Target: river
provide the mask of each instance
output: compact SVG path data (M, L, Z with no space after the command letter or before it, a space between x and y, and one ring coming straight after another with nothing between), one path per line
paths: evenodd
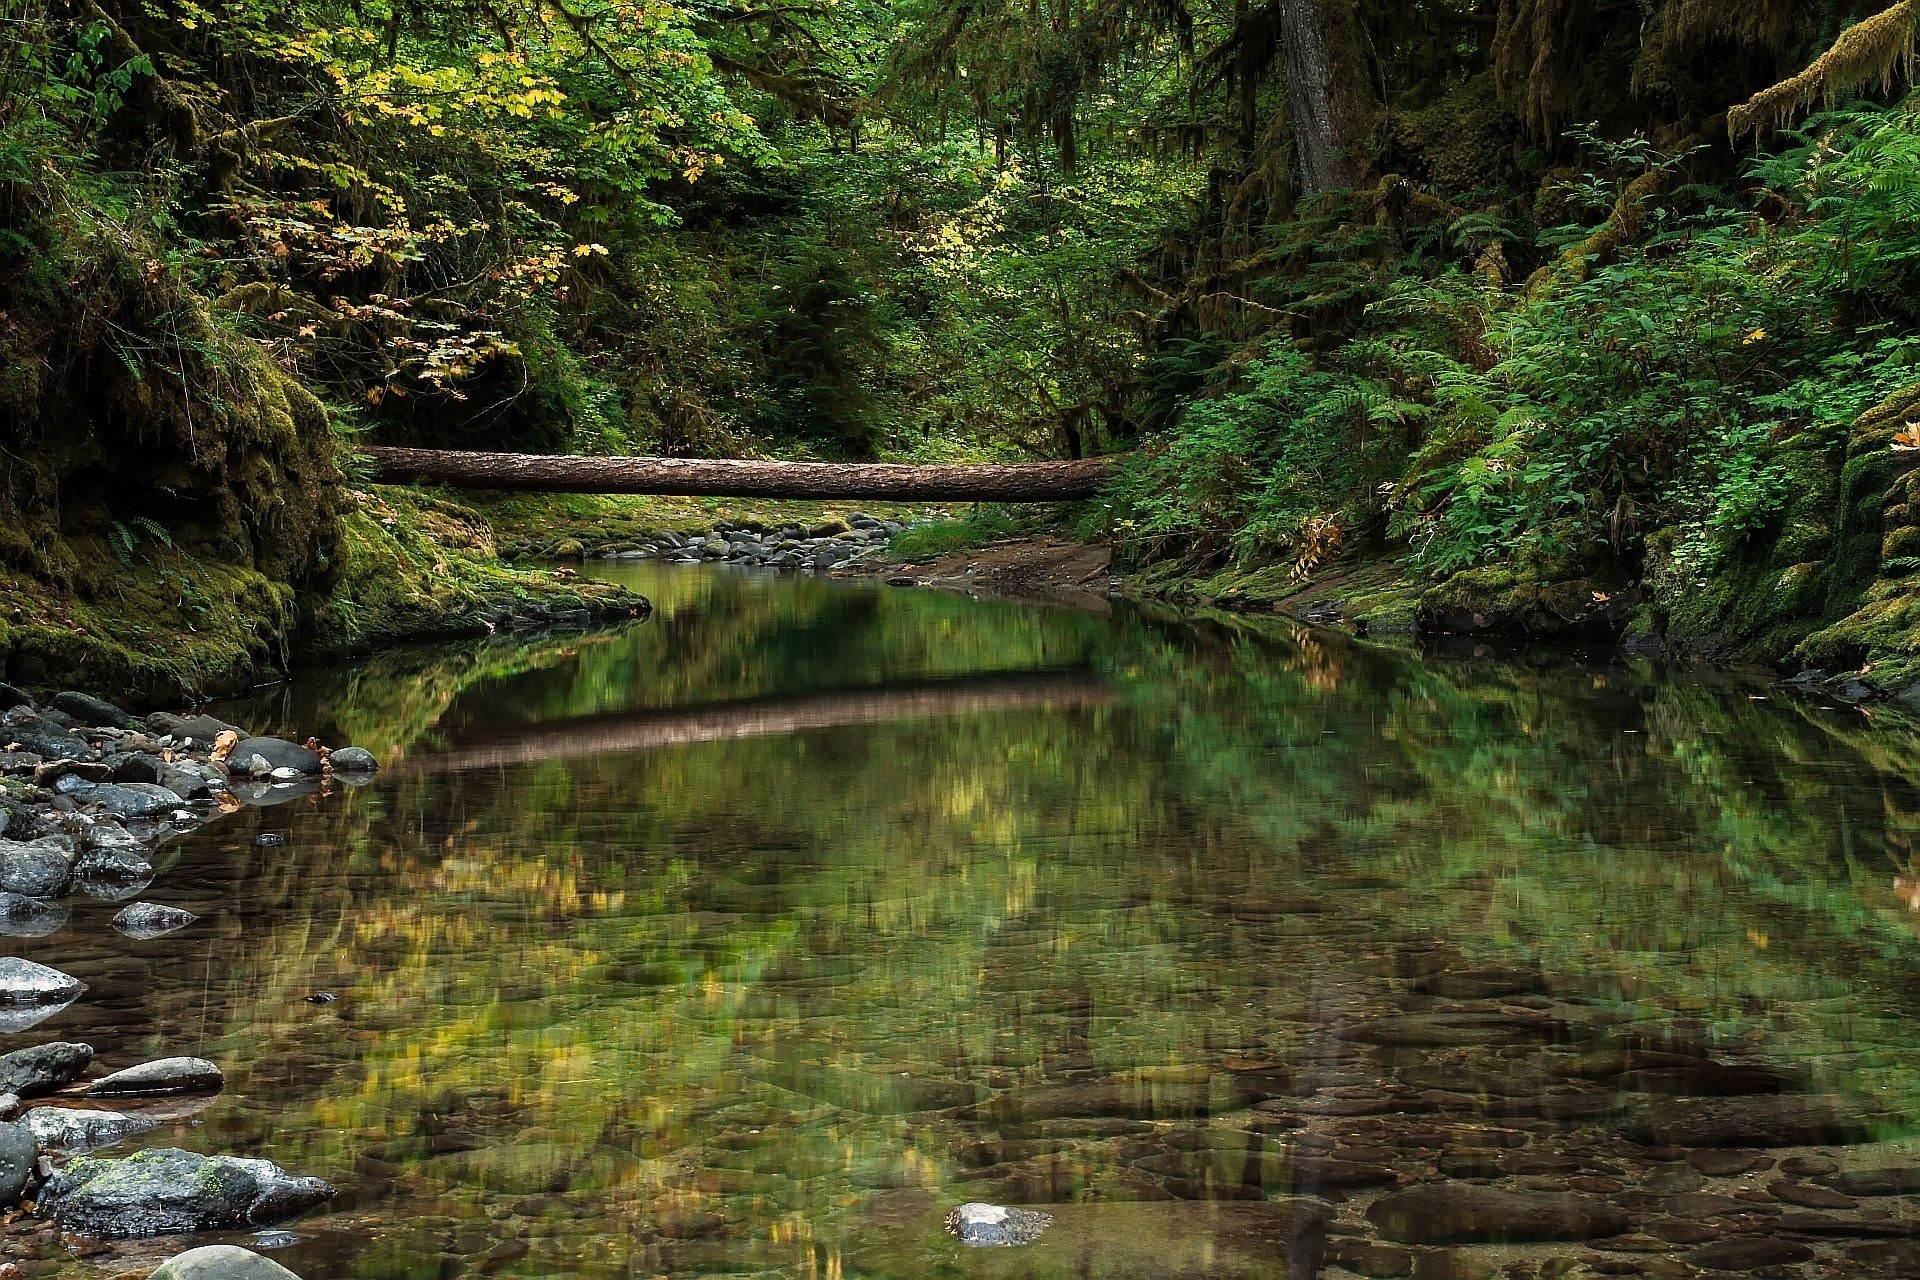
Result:
M1748 676L1668 673L1608 656L1417 654L1269 619L1181 618L1121 603L1108 613L815 580L642 566L616 572L657 603L653 618L617 631L390 652L216 711L256 728L369 746L386 764L373 783L239 814L174 847L147 897L201 914L184 932L132 943L107 927L115 904L78 902L65 930L14 949L87 980L85 998L0 1050L57 1037L91 1041L106 1066L197 1053L226 1068L226 1093L137 1143L264 1156L341 1188L332 1204L253 1242L305 1277L890 1277L1685 1276L1757 1267L1796 1276L1920 1275L1920 1187L1919 756L1912 735ZM941 1228L961 1201L1030 1206L1054 1216L1034 1245L970 1251ZM110 1275L180 1247L151 1241L79 1260L48 1238L49 1274Z

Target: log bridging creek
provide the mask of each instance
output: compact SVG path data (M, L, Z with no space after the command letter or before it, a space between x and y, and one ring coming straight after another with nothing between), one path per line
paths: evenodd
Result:
M1108 460L994 464L940 465L749 461L629 456L601 457L555 456L371 446L358 451L372 462L372 479L384 483L430 483L460 488L511 491L807 499L861 499L982 501L1014 503L1067 501L1094 497L1112 475Z

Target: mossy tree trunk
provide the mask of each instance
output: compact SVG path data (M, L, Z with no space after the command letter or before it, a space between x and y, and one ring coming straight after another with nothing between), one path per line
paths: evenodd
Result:
M1278 0L1278 10L1288 83L1288 94L1303 191L1308 194L1360 186L1370 169L1380 109L1372 84L1367 36L1355 0Z

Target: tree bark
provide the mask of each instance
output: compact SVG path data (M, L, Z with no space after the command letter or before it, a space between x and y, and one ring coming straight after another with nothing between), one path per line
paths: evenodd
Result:
M388 483L426 482L461 488L513 491L813 499L969 500L1013 503L1065 501L1095 497L1112 474L1106 459L1015 464L931 465L774 462L643 457L585 457L451 451L390 447L363 447L358 451L373 462L373 480Z
M1289 101L1304 192L1309 195L1359 186L1371 167L1374 136L1379 112L1370 77L1367 37L1354 0L1279 0L1278 7L1287 74Z

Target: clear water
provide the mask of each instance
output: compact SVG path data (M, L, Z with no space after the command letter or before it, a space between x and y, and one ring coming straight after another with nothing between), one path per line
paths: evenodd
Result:
M1905 1116L1920 1113L1920 867L1920 760L1913 737L1742 677L1685 675L1568 656L1414 655L1283 624L1070 609L704 570L633 569L626 579L655 598L656 617L618 632L390 653L222 711L258 726L372 747L388 764L373 784L239 815L176 847L148 897L201 913L186 932L130 943L107 928L112 906L77 905L68 928L13 949L87 979L83 1000L0 1050L55 1037L90 1040L109 1067L180 1052L218 1059L231 1082L220 1099L141 1142L269 1157L342 1188L334 1204L256 1242L306 1277L1344 1276L1419 1264L1423 1275L1699 1275L1717 1247L1774 1241L1777 1276L1920 1275L1914 1198L1880 1195L1825 1209L1783 1200L1828 1172L1920 1164ZM1366 1212L1385 1193L1421 1184L1543 1191L1624 1212L1631 1225L1597 1242L1413 1244L1387 1239ZM1645 1117L1784 1100L1846 1116L1846 1144L1780 1134L1737 1173L1687 1141L1648 1138ZM941 1230L948 1209L974 1199L1047 1209L1055 1223L1028 1248L970 1251ZM60 1274L111 1274L180 1247L179 1241L72 1250L51 1235L12 1238Z

